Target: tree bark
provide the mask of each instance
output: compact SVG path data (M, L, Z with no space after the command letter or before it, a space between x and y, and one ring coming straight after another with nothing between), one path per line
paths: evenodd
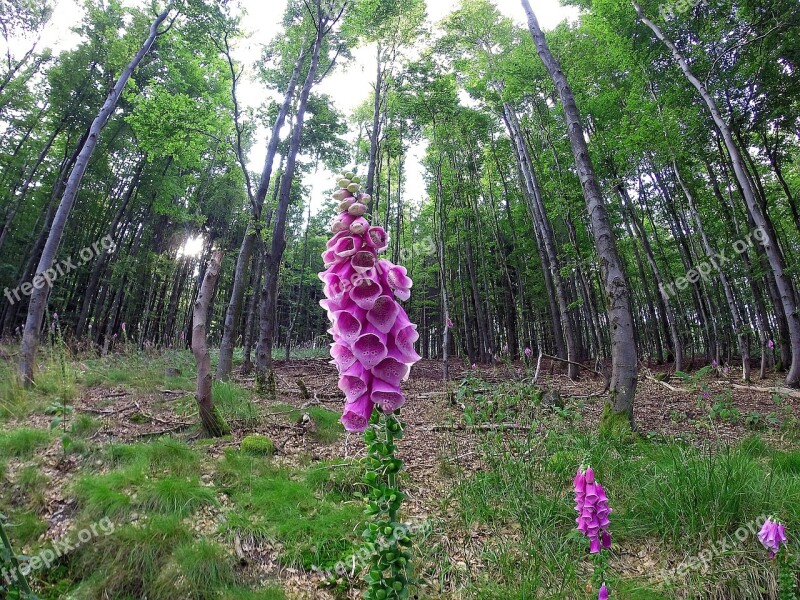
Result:
M278 282L280 267L286 243L285 229L297 157L300 147L308 98L315 82L323 39L329 29L324 18L319 0L317 0L317 32L310 65L300 96L286 160L286 167L280 182L280 194L276 212L270 249L264 260L264 284L262 290L260 313L259 341L256 356L256 371L257 387L272 393L270 381L275 377L272 371L272 352L275 324L275 309L277 304Z
M590 220L592 233L600 260L609 321L612 332L612 369L609 404L611 412L615 415L623 415L633 425L633 407L637 382L637 358L629 286L623 264L615 243L615 237L589 152L579 112L565 75L548 47L546 40L528 0L521 0L528 18L529 29L539 55L551 76L562 103L567 123L569 137Z
M280 139L280 131L283 127L293 99L299 75L307 53L307 48L304 47L296 62L281 106L272 129L259 185L255 195L252 199L253 223L245 233L237 259L232 290L226 313L216 375L219 380L227 380L231 374L234 345L237 334L236 330L240 320L243 300L248 277L246 271L256 244L256 238L260 232L261 211L269 188L274 160ZM249 182L246 164L240 146L238 152L240 164ZM232 92L235 101L237 88L233 87Z
M210 355L207 342L207 322L209 309L221 268L222 252L217 250L213 255L204 277L198 296L194 304L192 340L192 351L197 363L197 376L196 395L201 423L207 435L214 437L225 435L227 427L215 408L212 393L212 375Z
M91 124L87 138L83 145L67 182L65 190L55 216L36 271L36 276L40 285L34 288L31 296L20 353L19 376L23 385L28 386L33 383L36 357L40 331L49 291L44 276L51 268L61 241L65 227L90 159L98 142L100 134L111 116L130 77L152 46L158 34L158 29L172 10L173 4L169 3L165 9L159 14L151 25L148 37L117 80L96 117Z

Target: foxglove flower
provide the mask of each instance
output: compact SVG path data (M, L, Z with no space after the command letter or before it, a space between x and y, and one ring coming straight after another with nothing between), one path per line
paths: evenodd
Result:
M758 535L758 539L769 552L770 558L774 558L780 549L780 545L788 543L785 533L785 528L783 524L778 521L774 521L771 517L768 517Z
M770 339L767 343L767 345L769 349L773 349L774 348L774 344L773 340Z
M609 596L609 592L605 583L603 583L599 589L598 600L608 600Z
M346 401L341 420L347 431L358 432L365 430L376 405L389 414L404 405L405 399L400 386L409 374L410 367L421 358L413 347L419 335L398 300L408 300L413 283L405 268L377 257L388 245L387 233L380 227L370 225L366 213L369 196L360 192L359 181L353 173L346 173L332 197L339 202L339 213L334 220L331 229L333 234L322 255L326 270L318 275L324 284L325 299L319 302L326 310L332 326L328 331L332 334L331 358L339 373L339 388L345 393Z
M531 358L532 354L532 352L531 348L525 346L524 353L527 358Z
M602 486L595 479L593 469L589 466L587 469L579 468L574 479L575 508L579 515L576 519L577 529L590 539L590 553L598 553L603 548L611 548L611 537L609 529L610 524L609 515L611 511L606 494Z

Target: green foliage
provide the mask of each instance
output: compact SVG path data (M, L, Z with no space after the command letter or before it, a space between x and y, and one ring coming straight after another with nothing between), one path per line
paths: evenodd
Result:
M399 488L397 479L403 463L396 456L397 447L394 441L403 437L403 424L397 416L379 411L372 418L364 436L368 451L366 462L368 469L364 479L368 490L364 495L367 506L364 513L370 517L362 534L369 553L368 573L365 578L367 589L364 596L366 600L381 600L390 598L403 599L408 598L413 581L412 556L410 549L412 542L412 534L399 519L398 513L405 495Z
M212 395L215 407L226 422L235 422L247 425L253 425L258 423L261 417L261 409L254 401L249 391L231 382L215 381L212 387Z
M242 441L240 447L242 453L254 456L272 456L275 452L275 446L272 440L267 436L256 434L245 436Z
M22 416L25 414L29 400L28 395L23 387L19 382L17 377L10 365L0 361L0 419L5 419Z
M262 459L228 451L217 466L215 480L224 492L228 494L234 506L223 528L227 536L239 535L243 539L274 539L283 545L280 562L288 566L310 569L313 565L326 566L337 561L352 549L353 531L359 519L358 512L346 504L339 504L339 493L320 494L317 487L305 480Z
M216 504L216 495L214 489L201 485L197 479L173 476L166 477L147 481L138 491L137 503L143 510L160 514L177 514L183 516L190 515L202 507Z
M234 566L235 560L221 545L207 540L192 540L177 547L155 583L155 597L173 597L177 593L182 598L197 600L218 598L219 590L229 588L235 581Z

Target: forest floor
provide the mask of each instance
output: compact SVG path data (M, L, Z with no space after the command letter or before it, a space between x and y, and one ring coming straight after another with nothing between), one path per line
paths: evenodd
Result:
M779 514L790 530L800 530L800 412L796 398L762 389L781 385L778 376L755 383L759 390L735 388L733 376L705 368L682 380L658 381L658 369L643 370L636 396L637 435L606 439L596 434L603 406L603 379L592 374L573 383L554 365L544 364L535 386L530 366L505 364L471 369L452 363L450 387L443 387L440 362L421 361L406 383L405 434L398 451L405 464L405 521L423 526L417 540L418 598L590 598L597 594L585 540L575 533L571 481L578 464L591 461L611 500L614 543L605 576L617 598L774 597L776 573L752 535L753 522L767 514ZM212 441L200 437L192 393L194 373L191 355L185 352L76 359L51 350L35 390L26 392L12 385L10 363L0 365L0 512L8 515L12 540L26 556L37 556L55 540L73 537L100 522L102 531L31 576L43 598L359 598L359 566L354 558L363 521L360 485L364 447L361 436L346 434L337 421L342 404L335 370L324 358L303 358L277 363L278 400L268 401L252 391L253 379L237 375L230 383L215 383L213 394L232 434ZM745 541L734 536L744 526Z

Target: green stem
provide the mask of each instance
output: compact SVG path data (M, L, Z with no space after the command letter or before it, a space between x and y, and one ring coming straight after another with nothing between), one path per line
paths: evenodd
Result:
M395 414L385 414L387 447L389 448L389 455L391 459L395 459L395 453L393 449L394 441L393 427L391 426L398 421L394 415ZM393 491L397 490L397 473L393 470L387 477L387 486ZM390 508L389 515L390 521L394 524L397 520L397 512L394 508Z
M14 571L18 575L15 580L17 584L26 595L34 595L24 575L21 573L19 563L11 545L10 541L5 531L2 518L0 518L0 538L9 555L9 559Z

